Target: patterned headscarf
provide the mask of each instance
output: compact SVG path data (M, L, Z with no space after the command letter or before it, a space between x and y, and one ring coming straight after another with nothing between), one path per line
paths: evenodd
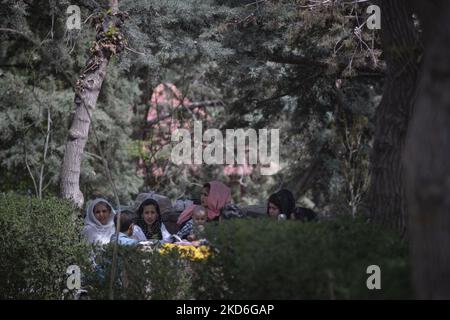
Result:
M159 206L157 201L151 198L148 198L142 202L138 208L137 213L137 225L141 228L145 235L148 240L152 240L153 239L158 240L162 240L162 233L161 228L162 222L160 210ZM144 207L148 205L153 205L156 209L158 216L157 220L151 225L148 225L144 220L143 215Z

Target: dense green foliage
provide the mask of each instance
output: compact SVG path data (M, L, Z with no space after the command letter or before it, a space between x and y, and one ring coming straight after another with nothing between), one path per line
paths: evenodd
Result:
M378 226L346 217L341 217L328 221L322 221L318 223L301 223L288 221L280 223L267 219L253 219L237 220L208 226L207 233L212 245L212 255L200 261L191 261L182 257L175 251L171 251L169 255L161 255L157 249L152 252L145 252L135 248L120 248L118 274L114 294L117 299L333 299L404 299L413 297L411 286L407 247L396 235L384 231ZM98 261L106 267L106 281L93 281L86 285L90 298L108 298L112 256L110 247L106 253L99 254ZM368 277L367 268L372 265L380 266L381 273L381 290L369 290L366 285Z
M86 266L88 247L82 243L80 232L80 222L74 219L74 209L70 203L54 198L39 200L33 197L27 197L14 195L0 194L0 299L61 299L65 288L67 279L66 270L71 265Z
M204 260L194 261L184 258L174 249L162 254L157 250L144 250L119 246L114 295L115 299L320 299L412 298L407 247L397 236L383 230L378 226L344 216L315 223L302 223L287 221L280 223L267 219L243 219L208 225L206 234L212 245L212 255ZM0 232L1 236L0 291L3 299L61 299L66 285L66 268L73 264L80 266L82 273L82 288L87 290L90 299L109 299L113 245L103 249L96 248L95 262L102 268L96 270L87 258L92 256L92 247L81 244L79 223L73 220L71 204L55 199L39 200L35 198L10 195L0 195ZM369 265L378 265L381 270L381 290L368 290L366 286L367 275L366 270ZM66 294L64 298L74 298Z
M192 287L198 289L196 294L198 298L251 299L385 299L412 298L412 292L407 247L396 235L383 231L381 227L344 217L316 223L300 223L292 221L277 223L268 219L232 221L208 228L207 233L216 250L214 258L209 260L199 274L198 283ZM368 290L366 283L369 276L366 272L369 265L378 265L381 270L381 290Z
M59 176L68 129L70 125L74 96L73 89L76 78L87 59L90 42L95 39L95 34L87 23L81 30L65 30L66 16L65 11L68 5L73 3L68 1L31 3L23 1L9 1L2 6L0 13L3 18L0 26L22 33L0 32L2 42L0 56L0 100L2 111L0 115L1 138L0 163L2 174L0 182L0 190L14 190L18 192L32 192L38 196L46 194L54 195L59 193ZM97 139L92 130L82 164L81 181L81 190L90 197L93 193L98 194L112 195L111 187L107 181L98 146L103 149L121 196L125 200L130 200L130 195L137 193L143 181L136 176L135 164L130 154L132 128L129 124L130 111L140 98L139 79L125 78L117 67L117 61L112 61L107 78L103 86L93 118L93 126L97 134ZM82 14L86 19L87 8L83 7ZM100 11L90 6L89 10Z
M176 299L191 299L191 284L192 272L190 272L189 262L181 258L177 251L171 251L169 254L163 255L159 253L157 248L143 250L135 247L118 247L116 276L114 281L113 298L118 299L148 300L149 299L159 300ZM96 258L96 262L99 266L100 271L94 272L88 269L85 277L83 286L88 292L89 299L109 299L111 294L110 289L110 283L112 271L113 250L113 246L109 245L106 249L97 251Z
M299 201L325 213L361 211L369 180L368 160L373 132L373 114L381 94L383 63L379 48L379 34L364 27L369 2L349 3L342 1L317 5L306 0L260 1L193 0L183 1L119 1L119 8L130 13L124 29L129 48L110 63L93 118L93 125L99 140L91 131L82 165L80 186L87 200L94 194L112 195L112 189L106 178L99 151L99 145L104 151L122 202L129 202L140 190L155 189L173 198L197 196L193 193L196 186L212 179L221 179L232 186L235 201L247 203L264 202L269 194L281 186L292 188ZM90 23L95 15L104 12L106 2L78 1L45 1L37 3L22 1L6 1L2 6L0 27L14 31L1 31L0 72L1 133L0 167L2 171L1 190L31 191L37 195L58 193L58 181L73 101L73 85L88 57L88 49L96 37ZM170 161L170 148L154 154L143 152L142 145L155 145L152 127L145 123L152 93L157 84L172 82L190 102L219 101L216 105L202 108L209 115L208 128L279 128L282 171L272 177L261 176L257 167L251 175L225 176L222 166L201 166L196 172L185 166L175 166ZM67 30L65 10L69 4L81 6L82 30ZM178 108L171 119L192 121L196 117L186 108ZM153 161L165 166L164 176L153 176L150 169ZM143 160L144 176L137 170L138 158Z

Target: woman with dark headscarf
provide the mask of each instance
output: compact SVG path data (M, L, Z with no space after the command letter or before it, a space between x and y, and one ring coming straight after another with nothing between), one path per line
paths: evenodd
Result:
M161 215L160 208L158 202L149 195L148 197L144 199L139 205L137 211L137 224L141 229L147 240L160 240L169 241L171 236L164 224L163 225Z
M278 219L284 215L288 220L294 211L295 207L295 200L293 194L289 190L285 189L281 189L281 190L271 195L268 200L267 211L268 216L272 218Z

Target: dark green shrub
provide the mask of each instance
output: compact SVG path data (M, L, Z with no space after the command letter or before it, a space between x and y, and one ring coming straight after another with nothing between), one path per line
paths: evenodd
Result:
M397 236L386 231L377 225L347 218L339 218L317 223L301 223L294 221L277 222L267 219L247 219L228 221L218 224L209 224L206 230L207 236L213 246L213 254L208 260L190 261L184 258L175 250L162 254L156 249L152 252L130 247L118 247L118 266L113 291L115 299L354 299L411 298L410 272L408 263L407 244L401 242ZM100 275L90 267L83 269L83 285L91 299L108 299L110 280L113 245L96 249L96 262L103 267ZM378 265L381 269L381 290L367 290L366 281L369 276L366 272L368 265ZM38 291L24 295L9 293L8 297L58 297L51 295L65 285L58 276L53 278L59 285L48 288L38 296ZM43 281L35 276L43 273L42 279L50 279L51 275L31 267L34 287L38 284L48 285L52 280ZM52 257L31 253L32 260L48 268ZM56 250L51 244L42 239L39 251ZM10 271L9 279L18 280L27 278ZM57 271L61 275L70 263L55 261L63 266ZM25 241L20 249L32 251ZM5 225L5 217L3 213L0 225ZM12 225L28 225L23 221ZM66 253L69 257L73 246ZM59 206L52 204L52 210ZM70 233L74 238L79 235ZM2 271L7 269L2 264ZM33 213L38 209L33 207ZM22 217L23 213L15 215Z
M190 290L192 272L190 266L190 262L185 259L181 258L177 251L173 250L165 254L159 253L159 248L154 248L152 252L147 249L143 250L142 248L118 246L116 275L114 283L114 299L157 299L155 300L187 299L191 298ZM113 247L111 244L103 249L97 250L96 257L96 261L101 268L101 272L91 273L86 278L86 288L91 299L110 299L110 285L113 251Z
M398 237L383 230L378 226L347 218L338 219L316 223L301 223L294 221L277 222L267 219L250 219L229 221L207 227L208 239L213 243L217 253L200 268L196 268L197 274L193 287L197 298L204 299L224 298L229 299L354 299L411 298L412 294L406 244L402 243ZM381 270L381 290L368 290L366 283L369 276L366 272L368 265L378 265Z
M80 237L81 223L75 218L74 209L69 202L54 198L41 200L34 198L10 194L0 194L0 299L61 299L67 283L66 269L71 265L79 265L81 269L85 266L87 258L87 246L83 244Z

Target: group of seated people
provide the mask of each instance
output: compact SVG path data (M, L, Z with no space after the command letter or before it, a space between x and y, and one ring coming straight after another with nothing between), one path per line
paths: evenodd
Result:
M90 202L86 210L85 225L83 232L86 240L90 243L105 244L116 241L121 245L135 246L153 241L168 242L182 242L197 246L208 243L201 237L205 224L209 221L221 220L227 217L222 210L228 206L232 206L231 201L231 190L226 185L219 181L211 181L203 186L199 204L192 204L186 207L179 216L177 222L178 232L171 234L162 220L162 214L171 204L170 200L153 193L140 194L136 200L134 212L130 210L122 210L117 214L109 202L103 198L98 198ZM316 215L311 209L295 207L295 198L289 190L283 189L269 196L266 213L268 217L280 220L287 219L293 219L305 221L310 221L316 219ZM115 233L118 226L120 233Z

